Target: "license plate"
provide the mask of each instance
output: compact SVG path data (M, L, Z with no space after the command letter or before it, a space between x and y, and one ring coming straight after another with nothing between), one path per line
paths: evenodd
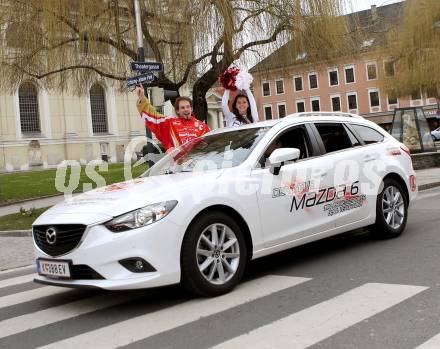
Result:
M71 277L69 265L69 262L64 261L44 260L37 260L37 265L38 273L41 275L53 278L69 278Z

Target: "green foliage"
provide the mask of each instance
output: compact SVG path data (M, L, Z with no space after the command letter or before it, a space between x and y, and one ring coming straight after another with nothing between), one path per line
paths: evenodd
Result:
M24 230L31 229L32 223L45 211L50 207L45 208L33 209L31 214L22 215L21 212L0 217L0 231L17 230Z

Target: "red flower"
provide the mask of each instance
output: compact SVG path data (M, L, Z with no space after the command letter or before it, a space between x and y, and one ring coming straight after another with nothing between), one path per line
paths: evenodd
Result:
M236 68L232 68L228 69L219 76L219 80L225 89L230 89L228 90L234 91L237 89L235 85L236 76L240 71L240 70Z

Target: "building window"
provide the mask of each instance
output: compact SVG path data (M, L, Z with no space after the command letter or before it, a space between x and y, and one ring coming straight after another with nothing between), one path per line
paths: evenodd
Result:
M348 106L349 111L353 111L358 109L357 98L357 94L355 93L349 93L351 94L347 94L347 98Z
M354 66L348 66L344 68L345 72L345 80L346 84L355 83L355 70Z
M20 118L21 132L24 134L30 134L41 133L40 118L39 111L38 96L38 92L36 86L30 82L26 82L21 84L18 91L19 103Z
M341 111L341 105L340 96L333 96L331 97L332 111Z
M303 100L297 100L296 103L296 111L299 113L305 112L305 101Z
M107 117L105 96L105 92L102 86L98 84L96 84L91 87L90 92L90 102L91 108L92 128L94 134L99 133L108 133L108 124Z
M278 80L276 80L276 93L279 94L283 94L284 92L284 83L282 79Z
M390 77L395 75L395 71L394 62L390 61L386 61L388 62L384 62L384 66L385 76Z
M309 76L309 88L312 89L317 89L318 87L318 77L316 73L310 73Z
M329 70L329 82L330 86L335 86L339 85L338 70L336 69L331 69L333 70Z
M321 111L320 110L320 98L318 97L315 97L311 98L311 110L315 112Z
M286 115L286 104L284 103L279 103L278 105L277 103L278 113L278 117L280 118L284 118Z
M367 71L367 80L376 80L377 78L377 65L374 61L374 63L367 63L366 67Z
M427 96L427 98L437 98L439 94L438 95L437 88L434 86L430 86L432 87L427 88L426 92Z
M397 105L398 105L398 101L397 94L394 92L390 92L390 93L387 97L388 110L394 110Z
M263 96L270 96L271 92L270 91L270 83L268 82L263 82L262 84Z
M264 108L265 119L267 120L271 120L272 118L272 106L270 105L265 105Z
M370 110L370 112L376 112L380 111L380 98L379 91L376 89L372 89L370 90L369 91Z
M422 99L420 90L415 90L417 91L413 91L411 94L411 100L420 100Z
M303 91L303 81L302 76L295 76L294 79L294 85L295 91Z

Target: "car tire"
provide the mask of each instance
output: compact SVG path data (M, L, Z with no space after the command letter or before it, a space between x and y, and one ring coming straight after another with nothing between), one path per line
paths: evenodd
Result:
M198 296L209 297L218 296L229 292L241 281L248 258L248 253L243 232L239 225L228 215L220 211L211 211L198 217L189 227L186 233L182 244L181 261L182 284L189 292ZM215 234L217 235L217 244L215 244L216 239Z
M385 239L394 238L400 236L406 225L408 214L408 201L400 183L399 183L393 179L388 178L383 181L383 188L377 197L376 208L376 220L374 225L369 228L371 234L374 238L381 239Z

